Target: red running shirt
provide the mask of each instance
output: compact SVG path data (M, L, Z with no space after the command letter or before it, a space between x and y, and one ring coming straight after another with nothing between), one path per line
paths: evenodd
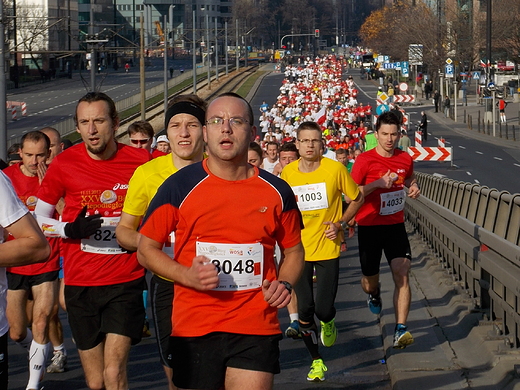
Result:
M64 275L65 285L84 286L102 286L123 283L135 280L144 275L144 269L138 264L136 254L123 253L115 240L115 227L120 217L130 178L137 167L148 161L151 157L148 151L120 144L116 154L108 160L94 160L88 155L84 144L78 144L58 155L49 168L38 193L38 198L54 206L62 196L65 202L62 220L66 222L73 222L83 207L88 206L88 214L101 214L104 218L104 226L93 236L86 240L63 239Z
M412 176L413 172L413 161L410 155L396 148L392 157L384 157L378 154L375 148L360 154L356 159L352 169L351 175L354 180L359 186L363 186L373 182L386 174L390 170L391 174L397 175L392 187L388 189L384 188L378 188L365 197L365 201L355 217L357 223L363 226L384 225L388 225L400 223L404 222L404 213L402 210L398 211L401 205L404 207L404 202L406 197L403 193L404 185L406 179Z
M38 176L30 177L25 175L21 170L21 163L18 163L4 169L3 172L9 177L20 200L25 204L29 211L33 212L35 208L37 200L37 195L40 185ZM47 261L23 266L7 268L7 272L23 275L37 275L49 272L60 270L59 261L60 252L59 250L60 238L47 238L51 248L51 254ZM57 212L54 218L58 218Z

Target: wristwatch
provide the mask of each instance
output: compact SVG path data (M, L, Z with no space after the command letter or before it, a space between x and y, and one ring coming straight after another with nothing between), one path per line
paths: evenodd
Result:
M341 227L343 230L347 230L349 226L347 222L345 221L340 220L339 222Z
M284 285L290 294L291 294L293 289L292 285L289 282L285 281L279 281L279 283Z

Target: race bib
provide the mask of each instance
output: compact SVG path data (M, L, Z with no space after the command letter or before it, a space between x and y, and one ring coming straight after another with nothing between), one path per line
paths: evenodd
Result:
M202 242L196 241L196 256L206 256L217 268L219 279L219 285L213 290L220 291L242 291L260 288L263 280L263 247L260 243L248 244L223 244Z
M120 218L118 217L104 217L102 220L102 225L94 234L81 240L81 250L88 253L109 254L115 254L126 253L126 250L120 247L116 239L115 230Z
M394 214L403 210L405 205L405 193L403 189L398 191L383 193L380 196L381 200L380 211L379 215L389 215Z
M296 197L297 203L300 211L307 211L314 210L327 209L329 205L328 202L326 188L326 183L317 183L315 184L307 184L305 185L292 187L294 193Z

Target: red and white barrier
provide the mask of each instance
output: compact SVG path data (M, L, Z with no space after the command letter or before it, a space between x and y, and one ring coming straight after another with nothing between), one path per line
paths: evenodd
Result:
M21 108L22 116L26 116L27 114L27 106L25 102L22 102L21 104Z
M445 139L441 137L439 138L438 139L438 147L444 148L445 146Z
M13 120L17 120L19 111L18 111L17 107L18 107L22 108L20 109L22 116L26 116L27 114L27 105L25 102L11 101L6 101L6 106L7 110L11 112L12 118Z
M415 96L413 95L394 95L393 103L411 103L415 102Z
M420 131L415 131L415 146L422 146L422 135Z
M11 112L12 116L12 120L17 120L17 110L16 106L12 106Z
M419 147L409 147L408 152L414 161L452 161L452 147Z

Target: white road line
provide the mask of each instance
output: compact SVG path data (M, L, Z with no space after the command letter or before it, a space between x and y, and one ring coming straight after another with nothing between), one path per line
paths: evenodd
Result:
M467 171L466 173L470 176L472 176L472 174L471 173Z
M483 155L483 152L478 151L474 151L478 154Z
M498 157L492 157L496 160L503 161L503 159Z
M515 166L520 167L520 164L518 164L514 163Z
M475 180L474 179L475 183L480 184L480 181L476 179Z
M458 147L462 149L466 149L466 147L462 146L459 145Z

